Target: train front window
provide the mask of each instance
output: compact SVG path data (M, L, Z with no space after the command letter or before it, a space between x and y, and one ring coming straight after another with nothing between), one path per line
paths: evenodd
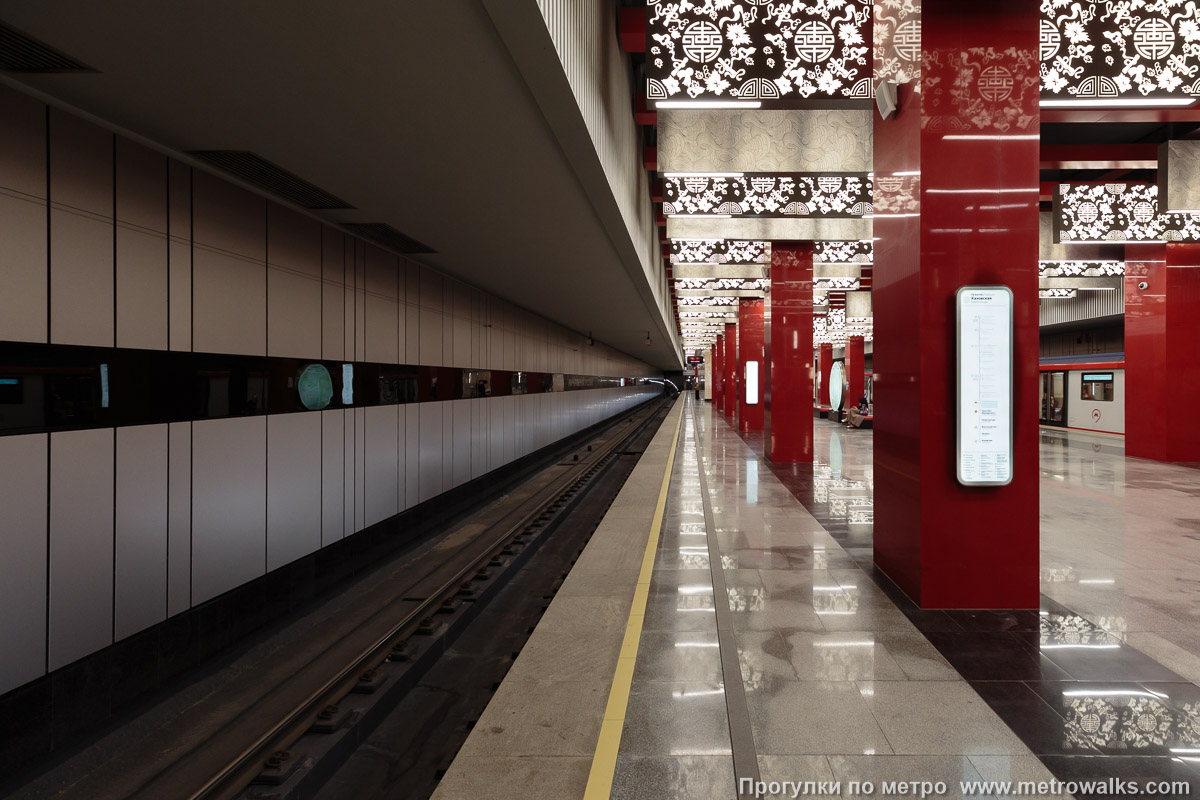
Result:
M1081 399L1087 401L1097 401L1108 402L1114 400L1114 390L1113 373L1084 373L1081 377Z

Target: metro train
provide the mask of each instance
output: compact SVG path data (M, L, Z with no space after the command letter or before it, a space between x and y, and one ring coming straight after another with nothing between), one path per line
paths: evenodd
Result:
M1103 433L1125 434L1125 376L1123 356L1117 353L1115 357L1063 357L1043 358L1040 367L1039 393L1040 397L1040 425Z

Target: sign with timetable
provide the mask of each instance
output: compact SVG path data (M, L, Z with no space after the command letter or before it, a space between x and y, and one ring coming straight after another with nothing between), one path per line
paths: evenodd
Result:
M996 486L1009 484L1013 477L1013 294L1007 286L968 286L959 289L956 295L957 327L957 481L967 486Z

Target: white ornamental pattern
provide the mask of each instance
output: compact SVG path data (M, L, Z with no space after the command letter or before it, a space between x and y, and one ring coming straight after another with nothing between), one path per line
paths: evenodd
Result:
M763 291L767 289L770 281L766 279L745 280L733 278L722 278L720 279L677 279L675 283L678 290L701 290L719 294L723 292L738 291Z
M769 108L784 108L806 99L869 99L873 96L870 49L864 33L871 23L872 0L648 0L647 98L651 100L754 100Z
M814 243L814 263L829 264L873 264L873 243L870 239L860 241L818 241Z
M1123 276L1125 272L1124 262L1118 261L1058 261L1048 260L1039 262L1039 278L1075 277L1106 277Z
M1200 97L1200 11L1193 0L1041 0L1041 97L1098 101L1126 98Z
M1127 184L1060 184L1055 188L1053 217L1055 241L1060 243L1079 242L1200 242L1200 215L1175 213L1159 214L1158 209L1158 187L1152 184L1131 183Z
M793 173L776 175L749 173L736 178L716 177L668 177L664 182L663 212L668 215L685 216L727 215L731 217L804 217L847 218L861 217L873 212L871 180L864 174L834 176Z
M722 264L741 265L764 264L770 263L770 243L765 241L714 240L692 240L676 239L671 241L671 263L676 264Z

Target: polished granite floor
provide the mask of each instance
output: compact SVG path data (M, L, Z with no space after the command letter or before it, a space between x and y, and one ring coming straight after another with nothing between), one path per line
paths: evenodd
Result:
M748 499L765 470L779 480L845 552L828 571L837 587L843 624L875 632L863 646L895 656L880 624L891 613L900 615L947 662L962 691L971 691L1058 779L1184 779L1200 790L1200 619L1200 476L1196 469L1124 458L1122 438L1056 430L1042 432L1042 605L1040 612L921 611L871 565L872 501L871 433L817 420L814 465L769 465L762 459L761 433L737 437L757 456L727 474L740 477ZM722 454L715 465L739 459L730 428L708 408L700 417L708 419ZM773 538L760 540L759 563L801 555L785 545L782 555ZM806 610L796 608L790 624L811 630L815 622ZM949 695L911 693L904 702L944 702ZM871 662L877 680L887 680L884 659ZM814 614L822 599L813 586ZM846 591L854 569L856 592ZM817 617L827 630L831 618Z
M873 578L869 560L870 517L869 464L844 457L836 474L828 460L803 484L798 475L776 474L728 424L688 399L655 566L613 785L613 798L733 798L734 778L755 770L762 781L842 781L843 796L849 796L849 781L945 781L949 797L960 797L960 780L1050 780L1051 774L1024 737L971 681L988 668L987 654L976 652L973 671L945 656L929 628L969 637L974 633L1011 635L1035 665L1039 657L1022 638L1036 637L1042 621L1036 612L1019 619L923 615ZM841 448L841 431L831 428L828 443ZM797 491L809 493L807 503L798 502ZM1034 696L1048 712L1053 706Z

